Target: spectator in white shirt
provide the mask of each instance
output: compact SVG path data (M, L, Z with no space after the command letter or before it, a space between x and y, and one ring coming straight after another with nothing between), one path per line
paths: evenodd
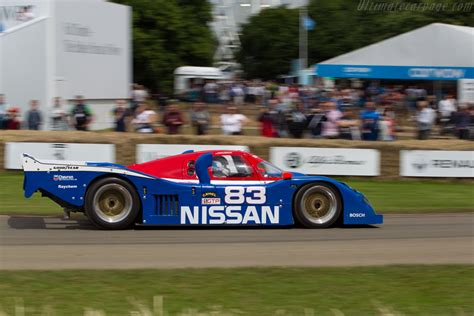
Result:
M443 131L445 130L452 121L453 114L457 111L456 104L455 100L449 95L444 95L443 99L439 102L438 106L438 110L440 115L440 122L442 130Z
M149 96L147 91L144 86L138 84L134 84L132 92L132 111L135 112L137 108L140 104L145 102L148 98Z
M425 140L429 138L431 132L432 126L435 120L435 111L429 107L427 101L418 101L418 111L416 115L417 128L418 132L418 140Z
M67 118L67 114L62 105L62 101L60 97L55 97L53 100L54 104L51 110L51 114L50 118L51 122L51 130L58 131L63 131L68 129Z
M230 107L227 109L227 113L222 114L220 118L221 122L222 130L225 135L242 135L242 125L249 121L246 116L237 112L237 107Z
M141 103L136 110L137 112L136 118L132 120L132 123L138 133L155 133L154 125L156 121L156 112L150 109L146 103Z

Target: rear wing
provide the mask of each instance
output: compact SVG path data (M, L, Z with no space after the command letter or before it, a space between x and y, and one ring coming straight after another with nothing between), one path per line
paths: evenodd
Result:
M93 180L100 176L111 174L152 179L156 178L133 170L128 169L124 166L118 164L103 162L68 161L58 160L39 160L28 154L23 154L22 162L24 173L24 181L23 186L25 198L31 197L37 190L48 196L54 196L58 199L63 200L69 204L79 206L83 204L83 199L86 189Z
M92 171L97 171L96 167L107 168L108 170L113 169L121 169L126 170L125 166L117 164L104 162L92 162L78 161L56 160L41 160L37 159L30 155L24 153L22 159L22 167L25 172L32 171L46 171L65 170Z

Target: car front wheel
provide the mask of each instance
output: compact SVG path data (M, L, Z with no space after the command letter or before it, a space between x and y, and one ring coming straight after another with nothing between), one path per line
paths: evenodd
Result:
M303 226L309 228L325 228L334 224L338 219L342 210L342 205L339 193L333 186L325 183L313 183L305 186L298 192L295 198L295 206L294 213L296 221Z

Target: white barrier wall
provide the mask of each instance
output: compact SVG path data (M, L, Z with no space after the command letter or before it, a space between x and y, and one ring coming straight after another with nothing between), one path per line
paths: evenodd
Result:
M246 146L224 145L213 145L177 144L138 144L136 147L136 155L137 163L141 163L169 156L180 154L188 150L200 151L207 150L232 150L249 151L249 148Z
M22 158L23 152L40 160L55 160L78 161L101 162L115 162L115 145L111 144L87 144L65 143L41 143L19 142L7 142L5 148L5 169L22 169Z
M439 151L435 150L431 151L423 150L402 150L400 153L400 175L407 177L445 177L468 178L474 178L474 151Z
M270 147L270 161L281 169L313 175L332 175L355 176L376 176L380 175L380 151L372 149L354 149L332 148L285 147Z

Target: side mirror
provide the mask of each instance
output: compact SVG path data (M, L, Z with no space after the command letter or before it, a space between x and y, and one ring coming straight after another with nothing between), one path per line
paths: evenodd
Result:
M293 174L290 172L283 172L282 177L285 181L286 180L292 179Z

